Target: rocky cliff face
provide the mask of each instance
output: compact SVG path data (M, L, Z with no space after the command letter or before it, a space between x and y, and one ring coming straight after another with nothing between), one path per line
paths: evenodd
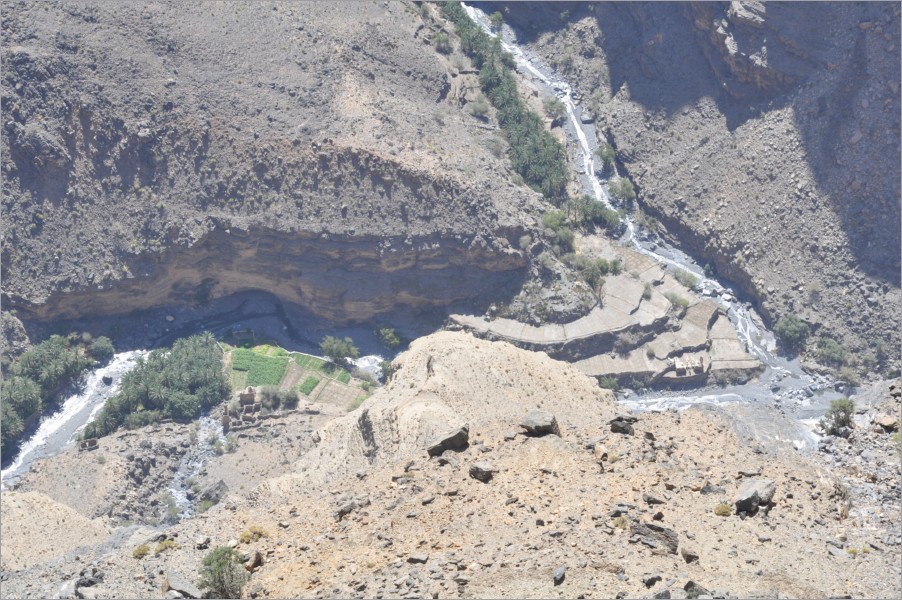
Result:
M513 183L491 124L475 118L445 96L453 73L448 58L432 49L436 26L407 5L286 4L128 7L51 3L38 7L23 3L12 8L3 23L6 74L2 81L4 218L2 256L4 305L42 319L89 313L123 312L161 302L194 302L244 289L263 288L335 320L364 319L395 305L429 306L515 291L526 262L517 240L535 224L527 214L538 209L538 195Z
M902 304L900 289L899 78L900 11L897 6L883 3L813 5L809 4L734 2L662 5L641 3L537 6L511 3L505 10L506 20L518 28L525 43L557 67L599 117L599 126L617 148L622 168L640 188L639 205L665 227L666 234L743 289L771 322L791 312L811 323L817 337L836 338L859 357L865 369L897 370L898 326Z

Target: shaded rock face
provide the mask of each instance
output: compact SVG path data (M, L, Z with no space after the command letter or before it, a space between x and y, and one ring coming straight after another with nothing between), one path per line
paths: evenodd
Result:
M36 319L53 319L95 314L120 314L163 304L194 304L246 290L261 289L308 309L313 314L336 321L363 320L404 305L414 308L446 305L458 301L486 299L516 288L523 275L525 258L518 250L484 247L477 241L433 237L410 240L395 238L302 235L256 227L244 232L233 226L227 232L220 226L192 247L176 246L161 257L147 256L134 268L144 275L111 284L105 289L85 289L54 294L43 304L29 304L17 299L10 302L22 313Z
M89 3L78 8L19 6L3 25L7 75L1 81L5 119L0 127L3 183L2 264L4 305L40 319L135 310L163 302L196 302L241 290L262 289L337 321L365 319L392 306L427 307L480 297L487 289L514 294L525 260L517 242L535 225L528 213L539 212L540 196L528 188L511 184L506 158L487 149L485 125L440 93L449 78L447 58L424 45L422 20L398 19L401 4L350 7L344 3L216 8L153 6L142 12L123 7Z
M597 126L617 150L619 174L627 173L639 191L638 203L663 226L658 232L716 270L718 277L736 285L756 306L769 325L790 312L811 323L815 335L834 338L849 349L877 359L881 372L894 372L900 363L885 350L899 347L900 283L899 80L900 9L889 3L681 3L632 3L569 4L568 19L559 18L560 6L537 3L509 3L504 21L520 28L522 42L548 62L580 94L597 118Z

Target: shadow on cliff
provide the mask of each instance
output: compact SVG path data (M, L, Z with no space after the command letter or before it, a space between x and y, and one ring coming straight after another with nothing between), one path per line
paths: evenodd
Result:
M609 94L614 95L625 85L631 100L650 112L671 115L707 96L716 103L731 132L749 120L792 102L795 123L817 186L841 222L860 271L900 286L899 145L889 151L896 153L892 173L872 172L859 190L849 190L848 166L880 164L880 151L863 144L851 149L840 140L840 128L857 121L855 99L871 77L865 44L865 32L856 27L859 22L879 19L887 9L885 5L857 6L855 11L840 5L783 5L767 14L792 37L789 41L803 49L787 47L768 55L768 67L777 73L784 73L797 83L777 82L764 92L748 82L740 82L716 54L711 41L695 26L694 19L716 19L725 6L715 3L701 3L694 8L686 3L607 2L599 3L548 3L508 2L500 5L480 4L485 11L503 10L506 23L515 29L521 43L533 43L543 34L561 30L566 24L592 17L603 34L591 41L605 56L609 73ZM827 68L837 71L828 93L810 98L793 92L808 78L822 77ZM751 38L777 32L747 29L743 34ZM843 64L828 64L827 56L844 56ZM854 31L852 36L828 35L825 31ZM884 207L877 212L873 197L883 198ZM895 55L897 84L899 58ZM838 157L847 166L838 168Z

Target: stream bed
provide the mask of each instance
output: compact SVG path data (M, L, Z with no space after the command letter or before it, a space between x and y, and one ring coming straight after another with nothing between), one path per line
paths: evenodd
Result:
M764 405L780 414L792 416L793 425L786 435L798 449L816 447L817 437L810 424L824 413L832 399L842 397L847 390L842 384L824 376L805 373L797 360L778 355L775 335L768 330L750 302L742 301L740 294L729 285L708 276L692 257L638 226L627 213L625 231L620 241L672 270L679 269L691 272L698 280L695 291L717 303L730 320L748 351L765 365L765 370L758 379L744 384L724 387L710 385L674 391L648 390L625 390L617 395L624 404L635 410L657 410L680 409L699 404L713 405L750 404ZM468 16L490 36L500 37L503 49L512 55L518 71L546 96L554 96L563 103L568 115L564 125L568 159L579 180L583 193L613 209L621 209L607 192L608 180L602 176L602 166L594 151L600 146L593 118L586 119L570 85L539 57L517 44L516 32L506 23L499 32L492 31L487 14L476 6L462 4ZM804 436L796 426L804 422Z

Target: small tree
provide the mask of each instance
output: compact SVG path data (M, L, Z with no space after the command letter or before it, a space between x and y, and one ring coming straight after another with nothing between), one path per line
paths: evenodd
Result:
M90 347L90 354L99 364L105 364L113 357L115 350L113 345L109 338L102 336L94 340Z
M564 118L566 112L566 108L562 101L552 95L543 99L543 105L546 115L554 121L558 121Z
M325 336L320 344L321 352L334 363L338 364L342 364L346 363L348 359L355 359L359 357L359 349L353 345L353 340L349 337L341 339L331 336Z
M248 574L242 565L237 551L226 546L221 546L209 553L203 560L203 566L200 573L201 577L200 586L211 593L210 597L223 598L240 598L241 589L248 579Z
M450 54L453 50L453 46L449 37L445 32L438 32L433 38L433 43L435 48L439 53L446 54Z
M502 13L500 11L496 11L489 17L492 30L498 31L502 26L504 21Z
M852 419L855 409L854 401L847 398L842 398L831 401L829 409L819 423L820 427L826 434L833 435L843 435L848 429L852 427Z
M611 194L620 201L628 205L632 203L636 198L636 194L635 189L631 181L625 177L620 177L617 181L610 184L609 189Z
M596 150L596 154L603 163L604 170L610 170L614 163L615 157L615 149L608 143L602 143Z
M790 351L799 351L804 345L810 332L809 327L806 323L793 314L787 314L780 318L774 326L774 333L785 348Z
M395 349L401 344L400 339L397 335L396 331L392 328L381 328L376 331L377 337L381 343L390 349Z

